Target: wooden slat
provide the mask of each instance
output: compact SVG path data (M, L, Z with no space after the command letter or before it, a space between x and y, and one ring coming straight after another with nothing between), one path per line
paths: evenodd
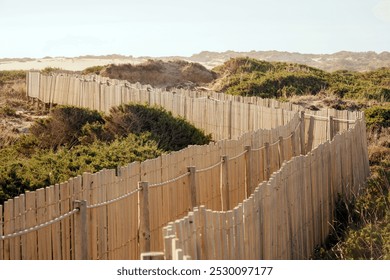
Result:
M42 224L46 222L46 206L45 195L45 191L43 188L36 191L37 195L37 222L38 224ZM47 254L47 240L50 240L47 235L46 229L44 228L37 231L38 237L38 259L41 260L47 260L49 256Z
M71 219L67 218L61 221L61 251L62 255L61 259L64 260L70 260L71 258L70 237L71 239L70 232L70 220ZM60 194L60 214L62 215L67 213L70 211L69 202L70 198L69 195L69 187L67 182L65 183L61 183L59 188Z
M214 233L215 253L215 259L219 260L222 259L223 259L222 251L222 247L223 245L221 241L222 241L222 230L219 217L220 213L215 211L213 212L212 213L212 222L214 226Z
M50 214L52 219L56 218L60 216L60 186L61 185L57 184L49 188L47 196L48 198L49 204L51 204L51 209ZM62 255L61 250L61 224L58 222L51 226L51 230L52 252L52 259L55 260L60 260Z
M14 215L14 232L18 232L22 229L21 224L21 218L22 214L20 211L21 204L23 204L23 203L18 196L13 199L14 203L14 211L13 209ZM22 259L21 258L21 239L20 237L16 237L12 239L11 248L12 246L11 250L13 251L13 259L18 260Z
M25 197L26 195L26 228L30 228L36 225L37 225L36 218L37 220L36 211L36 192L26 192ZM27 240L26 242L27 246L27 250L25 251L26 255L25 255L24 259L31 260L37 260L38 258L38 250L37 246L38 244L37 239L37 235L36 230L32 232L27 234Z
M99 211L96 207L88 210L89 216L89 241L88 239L89 245L89 253L90 259L94 260L98 260L98 215ZM96 173L90 176L89 183L85 186L88 188L89 186L89 202L88 200L89 205L95 205L98 201L98 176Z
M216 246L214 238L214 228L215 230L213 223L213 214L211 210L206 210L205 214L206 214L205 224L207 240L208 251L207 249L208 254L208 258L206 259L216 259Z
M26 229L26 206L25 195L21 193L20 198L19 208L20 218L20 230L22 230ZM25 258L26 260L27 241L27 235L25 234L20 237L20 259L24 260ZM1 210L0 212L1 214Z
M3 207L0 203L0 236L3 236ZM3 260L4 259L3 255L4 245L4 241L0 239L0 260Z
M10 234L14 233L14 215L13 210L14 212L13 202L14 202L11 198L4 203L4 235ZM4 259L7 260L14 260L14 253L12 249L12 245L13 241L12 239L6 239L4 242Z
M196 213L192 212L187 216L189 217L188 222L188 232L190 236L189 237L189 243L190 255L192 259L196 260L198 259L197 244L197 228L195 214Z
M114 204L109 204L105 207L107 210L107 228L106 232L107 236L107 259L115 259L116 254L115 249L116 238L117 238L115 230L115 224L114 220L115 214ZM104 200L107 201L114 199L114 194L113 189L111 185L112 177L112 170L105 170L105 179L104 183L106 186L106 196Z
M253 216L254 229L254 233L253 233L255 240L255 254L254 259L258 259L256 260L262 259L261 250L262 252L262 233L261 229L262 217L260 204L262 203L261 200L261 195L260 188L256 188L254 194L254 210L255 212Z
M77 245L76 244L75 234L73 234L75 229L75 221L74 216L70 217L69 218L69 226L70 234L69 232L70 252L70 259L75 260L76 258L76 251L75 249ZM75 208L73 203L76 199L75 195L74 186L76 182L76 178L74 177L75 178L70 178L68 181L68 197L67 201L69 210L70 211Z
M234 252L235 248L234 243L234 221L233 212L234 211L230 210L226 212L226 217L227 237L227 243L228 241L227 247L228 245L227 252L227 259L234 259Z
M107 236L107 206L102 206L98 208L99 214L98 222L99 226L98 233L98 242L99 258L104 260L108 259ZM99 185L98 194L98 201L103 202L107 201L106 195L107 193L107 180L106 176L107 172L106 170L101 170L103 171L98 172L98 187Z

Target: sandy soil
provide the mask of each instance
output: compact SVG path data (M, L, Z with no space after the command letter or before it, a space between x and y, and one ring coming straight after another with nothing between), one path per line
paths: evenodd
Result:
M0 61L0 70L30 70L32 69L41 70L47 67L60 68L65 70L76 71L80 71L92 66L100 66L110 64L122 64L127 63L138 64L142 62L146 61L146 59L131 58L125 59L99 59L77 58L44 58L31 61Z

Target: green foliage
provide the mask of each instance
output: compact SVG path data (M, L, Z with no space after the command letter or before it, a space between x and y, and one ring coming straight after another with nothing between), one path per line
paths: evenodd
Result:
M82 73L84 75L93 74L100 75L101 71L107 66L91 66L93 67L89 67L83 70Z
M337 71L331 74L328 79L330 84L329 91L333 92L339 96L354 99L362 99L382 101L390 101L390 69L383 68L365 73L346 71Z
M8 199L23 193L27 190L31 191L61 182L85 172L95 172L105 168L115 168L134 161L142 161L149 158L154 158L158 156L163 152L157 147L157 143L151 139L150 134L146 133L139 135L131 134L124 138L119 138L110 143L96 141L89 145L78 145L69 150L68 148L62 147L56 151L33 148L34 141L31 137L23 139L24 143L4 149L0 150L0 204Z
M349 203L339 200L335 213L334 229L328 239L327 244L315 252L314 258L319 259L390 259L390 195L389 191L390 187L390 173L389 164L387 167L381 163L374 163L370 160L372 174L361 193L357 196Z
M55 72L57 72L63 69L56 67L47 67L43 69L42 68L41 73L45 74L49 74Z
M367 108L365 111L366 122L368 127L378 128L385 127L390 127L390 104L386 104L388 105L380 106L375 106Z
M103 117L99 112L87 109L70 106L61 106L53 109L50 113L50 117L47 119L42 119L38 121L30 128L30 132L39 139L39 144L41 148L49 148L56 149L62 145L66 145L69 147L79 144L79 137L82 136L82 127L88 123L103 123Z
M214 89L227 92L228 94L250 96L257 96L265 98L274 98L287 97L295 95L312 94L312 95L324 92L332 93L340 97L344 97L352 99L374 100L381 101L390 101L390 68L383 68L373 71L363 73L347 71L338 71L331 73L303 65L290 63L274 62L273 63L247 58L234 58L213 69L222 77L217 82Z
M343 246L343 255L345 259L358 259L363 260L376 259L374 260L383 259L390 259L390 250L389 252L390 244L390 220L389 217L386 223L380 223L374 224L370 223L358 230L351 230L348 235Z
M314 94L327 86L324 72L307 66L297 64L285 63L273 63L247 58L238 58L229 60L225 64L214 69L217 72L224 76L221 80L220 89L225 91L229 94L237 95L256 96L267 98L273 98L288 97L293 95Z
M211 139L211 135L204 135L204 133L183 119L173 117L171 113L162 108L153 107L137 104L127 104L114 108L110 111L110 115L106 119L106 130L113 135L123 136L132 133L138 134L147 131L151 132L152 137L158 142L158 147L163 150L168 151L179 150L184 148L191 144L196 144L200 145L208 143Z
M352 221L345 235L345 239L338 243L334 250L335 255L339 258L348 259L390 259L390 217L389 177L390 173L381 172L381 175L372 177L368 182L366 187L363 192L351 206L351 211Z
M239 58L231 59L227 61L222 65L215 67L213 70L219 73L227 72L231 74L237 74L255 72L259 72L264 73L273 70L275 70L275 65L269 62L258 60L246 57L247 58Z
M37 121L30 130L31 134L21 136L16 143L0 150L0 203L19 194L65 181L84 172L94 172L106 168L115 168L129 163L133 161L141 161L159 156L164 152L174 150L179 150L191 144L204 144L210 142L210 136L206 136L199 130L182 119L174 117L162 109L139 105L128 104L112 109L111 114L105 117L96 111L80 108L67 106L57 107L52 110L48 119Z
M2 70L4 71L0 71L0 86L7 82L24 79L26 78L26 72L22 70Z

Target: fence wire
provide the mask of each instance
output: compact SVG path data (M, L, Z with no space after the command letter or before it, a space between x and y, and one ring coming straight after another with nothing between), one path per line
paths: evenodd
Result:
M201 169L197 170L196 169L196 173L199 173L207 171L212 169L222 164L222 163L221 159L220 161L213 165L206 168Z
M75 209L54 219L36 226L14 233L5 235L0 237L1 240L4 240L13 238L36 231L58 222L74 214L79 211L81 211L77 208L75 208Z
M247 150L246 150L241 153L233 157L227 159L230 161L230 160L234 160L242 156L247 153Z
M153 184L151 184L147 187L152 188L157 187L169 184L177 181L184 177L188 176L190 173L191 172L187 172L177 177L167 181L159 183Z
M87 206L87 209L91 209L107 205L123 199L136 193L142 189L138 188L131 192L114 199L108 201L95 204Z

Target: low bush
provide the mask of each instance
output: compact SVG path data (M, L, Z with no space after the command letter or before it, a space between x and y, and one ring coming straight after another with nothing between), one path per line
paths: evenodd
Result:
M2 70L4 71L0 71L0 86L7 82L18 80L22 80L26 78L26 72L22 70Z
M112 135L116 135L123 136L129 133L133 133L137 134L149 131L158 144L159 148L166 151L174 151L182 149L191 144L194 145L200 145L209 143L211 139L211 135L206 135L200 130L195 127L182 118L173 117L171 113L162 108L154 107L150 107L138 104L128 104L116 107L111 110L109 115L106 119L106 130Z
M331 73L303 65L291 63L261 61L249 58L232 58L220 66L212 69L218 73L220 77L214 84L214 89L218 91L223 91L229 94L248 96L257 96L265 98L274 98L287 97L295 95L311 94L314 95L323 92L330 93L342 98L346 98L358 100L375 100L381 102L385 102L390 101L390 68L383 68L363 73L348 71L338 71Z
M390 127L390 104L386 104L388 105L379 106L381 105L369 107L365 111L366 123L368 127L372 128L376 128L378 129L383 128Z
M108 66L91 66L93 67L89 67L83 70L82 73L83 75L87 75L91 74L100 75L102 70L106 68Z
M99 112L83 108L79 108L71 106L61 106L53 109L50 113L50 117L46 119L40 119L31 126L30 131L38 140L41 148L47 148L56 149L60 146L65 146L71 147L79 144L79 137L81 137L83 132L82 127L88 123L104 123L103 117Z
M112 109L110 116L104 116L97 112L86 109L66 106L57 107L52 110L48 119L38 121L31 127L31 133L20 137L14 144L0 150L0 204L6 200L23 193L27 190L31 191L61 182L85 172L94 172L106 168L114 168L125 165L133 161L141 161L156 157L167 151L178 150L192 144L207 144L211 138L181 118L175 118L163 109L141 105L128 104Z
M61 147L56 151L50 149L46 150L39 149L34 145L37 140L32 137L27 137L14 146L0 150L0 203L2 204L5 200L23 193L27 190L31 191L61 182L85 172L95 172L105 168L115 168L129 163L135 161L141 161L161 155L163 151L158 149L156 141L152 140L149 133L138 135L131 134L126 137L116 139L110 143L98 141L88 145L78 145L69 150L68 148Z

